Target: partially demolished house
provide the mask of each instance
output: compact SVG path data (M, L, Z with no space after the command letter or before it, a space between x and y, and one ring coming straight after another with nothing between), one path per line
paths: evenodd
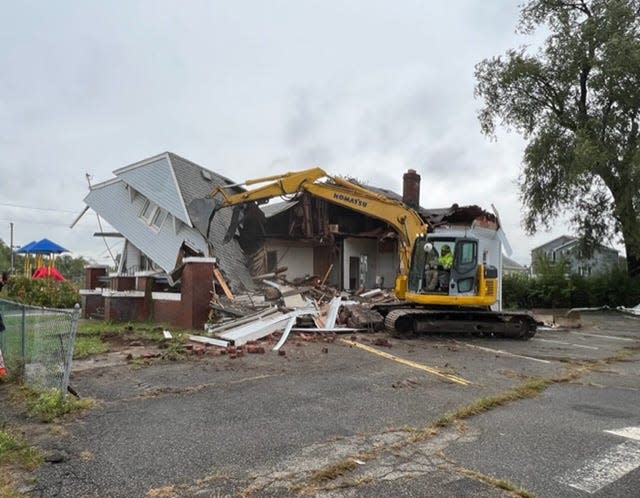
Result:
M321 277L330 284L341 289L353 291L362 288L393 288L399 265L397 233L383 221L334 204L306 193L302 193L287 201L263 206L265 221L263 253L258 253L258 262L262 264L259 273L272 272L281 267L286 267L288 280L303 279L311 274ZM420 186L420 176L412 169L403 175L403 194L369 185L362 185L369 190L409 205L429 224L431 230L440 233L451 233L472 228L477 230L488 229L485 235L501 237L502 246L509 247L502 231L495 231L498 225L495 215L487 212L477 206L459 206L455 204L448 208L436 209L426 209L419 206ZM499 260L490 262L500 270L503 262Z
M207 197L217 186L225 185L231 193L243 190L232 181L170 152L166 152L114 171L114 178L92 187L84 202L117 230L125 241L116 272L108 276L105 268L88 268L83 303L85 317L95 313L112 320L157 319L180 326L200 328L207 319L211 295L219 291L232 298L233 293L254 288L253 276L278 272L290 282L306 280L311 276L337 289L393 288L399 265L397 234L383 221L304 193L286 201L264 205L261 210L253 203L246 206L239 224L233 222L233 208L223 208L212 217L214 204ZM404 176L403 195L370 186L366 187L410 205L436 230L487 225L496 226L495 216L475 206L428 210L419 207L420 176L410 169Z

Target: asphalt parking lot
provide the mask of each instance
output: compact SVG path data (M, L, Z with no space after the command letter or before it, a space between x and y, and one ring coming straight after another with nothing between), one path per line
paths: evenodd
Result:
M285 357L270 351L231 359L227 356L204 356L184 362L153 362L148 365L127 363L117 358L77 363L70 382L81 395L96 398L99 406L65 425L65 432L46 444L65 456L60 462L42 465L28 495L41 497L248 496L425 496L442 497L465 496L543 496L547 497L634 496L640 486L640 318L614 312L583 315L580 329L542 330L530 341L453 337L390 338L391 347L374 344L375 338L386 338L387 334L340 336L333 342L291 340L285 344Z

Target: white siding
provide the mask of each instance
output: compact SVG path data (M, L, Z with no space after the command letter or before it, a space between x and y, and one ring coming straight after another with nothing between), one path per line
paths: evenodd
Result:
M118 178L124 181L146 197L152 200L161 207L172 214L185 223L190 225L191 223L184 206L181 201L181 194L178 187L172 167L166 155L156 160L133 168L125 168L115 172Z
M85 199L85 202L142 251L154 262L165 271L169 272L174 269L178 252L184 240L188 241L191 246L199 249L208 256L208 247L202 235L194 229L183 224L176 235L171 217L164 214L164 220L159 230L155 230L138 217L146 200L143 196L139 195L131 202L128 192L123 181L106 184L101 187L92 189Z

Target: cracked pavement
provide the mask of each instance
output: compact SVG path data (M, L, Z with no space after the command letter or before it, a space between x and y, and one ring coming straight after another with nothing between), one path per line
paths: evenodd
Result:
M271 352L234 359L207 356L178 363L157 361L144 366L114 361L103 367L79 365L72 375L72 385L81 395L96 398L99 405L76 419L64 422L66 434L49 438L48 445L68 455L61 463L44 464L23 491L34 497L255 496L461 496L513 496L511 491L499 488L492 480L503 479L540 496L581 496L560 483L549 485L530 468L524 473L522 461L528 444L552 458L567 459L561 434L547 434L548 450L535 443L539 435L528 433L527 411L542 410L537 416L558 421L558 427L573 418L575 409L598 418L583 417L595 430L622 423L620 416L639 395L640 319L614 313L583 315L583 329L542 331L531 341L435 337L391 339L392 349L377 347L398 357L467 379L472 385L459 385L445 379L343 343L287 342L285 357ZM435 431L431 426L437 418L477 400L504 392L530 378L548 378L565 374L571 368L614 356L627 347L625 362L603 365L568 384L559 384L534 399L517 401ZM603 390L600 385L625 394L607 399L609 413L594 400L593 390ZM498 438L506 446L491 454L482 450ZM640 425L638 415L631 415L624 423ZM357 340L371 345L372 335L362 334ZM548 461L539 470L553 471L553 461ZM565 402L568 395L587 397ZM579 451L570 458L580 464ZM509 448L509 440L523 450ZM544 429L553 432L553 423Z

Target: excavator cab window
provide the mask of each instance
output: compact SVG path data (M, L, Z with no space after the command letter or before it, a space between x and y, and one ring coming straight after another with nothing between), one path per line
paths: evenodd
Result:
M468 239L457 240L454 256L454 262L452 270L452 281L456 286L451 288L456 293L460 294L473 292L475 287L475 282L477 263L477 252L478 244L476 240Z

